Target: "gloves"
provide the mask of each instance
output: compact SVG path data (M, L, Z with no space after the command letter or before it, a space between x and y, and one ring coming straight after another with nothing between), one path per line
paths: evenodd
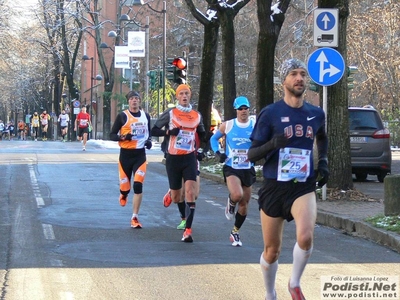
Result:
M147 139L144 145L148 151L149 150L152 148L152 141L149 139L148 141Z
M220 151L218 151L215 153L217 158L219 159L219 163L224 163L227 158L227 155L224 153L221 154Z
M168 131L168 135L177 136L179 134L180 130L180 128L174 128Z
M318 182L318 186L321 187L327 183L329 178L329 173L327 161L325 159L318 161L318 168L317 166L318 175L317 179L319 179Z
M125 141L130 140L132 140L132 134L129 133L124 136L122 136L121 135L120 140L127 140Z
M273 149L284 148L288 143L288 139L283 135L285 134L280 134L282 135L275 135L270 141L273 148Z
M197 159L198 161L202 161L202 160L205 156L205 155L202 148L199 148L197 151Z

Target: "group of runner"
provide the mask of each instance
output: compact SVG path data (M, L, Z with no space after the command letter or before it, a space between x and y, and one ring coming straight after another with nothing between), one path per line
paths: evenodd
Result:
M236 118L223 122L209 140L219 162L224 163L223 172L229 193L225 210L225 215L228 220L234 220L234 224L229 236L232 246L242 246L239 231L246 218L253 185L255 181L254 162L264 159L263 172L264 182L258 193L258 200L264 244L264 249L260 258L260 263L266 290L265 300L277 299L275 284L282 239L284 221L296 220L296 241L293 251L293 269L288 284L288 289L292 299L305 299L300 287L300 280L313 248L313 237L316 218L316 204L315 187L325 185L329 176L327 160L327 136L325 130L325 115L322 109L304 101L303 96L306 87L307 69L304 63L296 59L290 59L281 64L281 80L284 92L283 99L262 109L255 122L249 118L250 102L245 96L240 96L233 100L233 106L236 111ZM133 212L130 227L137 228L143 227L138 218L146 170L146 158L145 149L152 148L151 135L166 138L165 163L168 177L169 189L163 200L165 208L173 202L177 204L182 219L177 228L184 230L181 240L188 243L194 242L192 228L199 188L199 171L198 162L202 157L202 153L198 151L201 142L206 142L207 133L200 113L191 107L191 89L187 84L180 84L175 91L178 104L162 113L151 129L150 116L141 109L141 96L136 92L131 90L126 96L129 107L118 115L110 133L111 140L118 141L120 146L119 167L120 195L119 200L120 206L125 206L132 186L133 188ZM318 150L318 165L313 167L313 150L314 140ZM219 140L225 137L225 148L221 148Z

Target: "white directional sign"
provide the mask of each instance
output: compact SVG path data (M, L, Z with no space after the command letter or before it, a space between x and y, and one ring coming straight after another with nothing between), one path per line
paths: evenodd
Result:
M324 48L320 48L313 52L309 57L307 64L309 74L312 80L316 83L322 86L330 86L338 82L342 77L344 73L345 69L345 65L344 60L341 54L334 49L325 47Z
M338 47L338 9L325 9L321 8L314 10L314 30L313 34L314 40L314 46L323 47L327 46L328 47Z

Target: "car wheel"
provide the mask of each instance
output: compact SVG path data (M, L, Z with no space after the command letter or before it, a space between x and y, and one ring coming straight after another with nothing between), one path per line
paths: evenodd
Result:
M377 175L378 181L382 183L383 181L384 183L384 178L385 178L387 174L386 173L382 173L382 174Z
M366 173L356 173L355 175L357 180L360 181L365 181L367 178L368 174Z

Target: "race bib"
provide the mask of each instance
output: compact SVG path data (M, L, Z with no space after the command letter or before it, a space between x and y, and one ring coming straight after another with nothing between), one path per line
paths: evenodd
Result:
M136 122L138 123L133 123L131 124L131 128L132 140L139 140L144 139L146 131L147 125L141 122Z
M232 164L232 168L237 169L248 169L251 167L251 163L248 159L248 154L247 156L248 149L232 149L231 152Z
M285 181L296 180L300 182L305 182L310 174L310 160L311 150L300 149L296 148L281 148L279 151L278 172L277 177L277 181Z
M194 132L190 131L182 130L180 130L175 141L174 147L180 150L191 151L192 147L191 149L194 139Z

